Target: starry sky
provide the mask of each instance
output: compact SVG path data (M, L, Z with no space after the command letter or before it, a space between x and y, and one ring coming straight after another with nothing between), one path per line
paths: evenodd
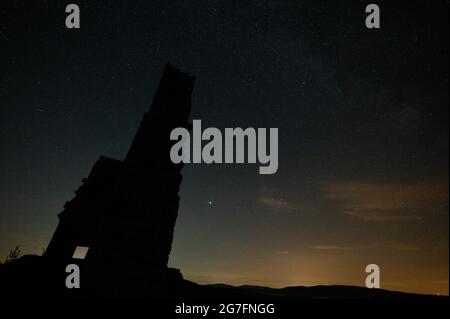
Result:
M165 63L170 63L196 76L191 119L201 119L203 127L277 127L279 131L279 169L275 175L258 175L258 164L220 165L186 164L180 196L181 203L169 265L182 269L185 278L201 283L253 284L271 286L333 284L364 285L366 264L377 263L381 270L381 288L448 295L449 222L448 217L448 165L449 149L448 120L448 1L376 1L381 9L381 30L365 29L365 7L370 1L218 1L78 1L13 1L0 5L0 259L18 244L24 253L41 254L57 225L57 216L100 155L123 159L145 111L149 108ZM65 26L65 5L76 2L81 8L81 30L68 30Z

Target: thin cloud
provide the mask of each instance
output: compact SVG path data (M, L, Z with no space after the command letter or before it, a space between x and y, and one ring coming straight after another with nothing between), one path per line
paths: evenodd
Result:
M353 248L351 247L346 246L328 245L317 245L312 247L312 249L316 250L329 251L346 251L353 250Z
M278 198L272 197L264 196L258 198L258 203L265 208L266 208L273 211L290 211L295 210L295 207L288 201L282 198Z
M414 221L419 220L425 217L427 213L441 213L447 211L448 207L448 183L434 181L405 183L380 182L368 182L352 181L350 182L325 182L321 184L322 191L326 198L336 203L341 212L349 216L366 221Z

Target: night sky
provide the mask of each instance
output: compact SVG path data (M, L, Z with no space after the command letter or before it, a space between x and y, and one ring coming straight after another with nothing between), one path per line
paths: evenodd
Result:
M184 169L179 213L169 265L180 268L187 279L202 283L256 284L270 286L333 284L364 285L366 264L377 263L381 268L381 288L436 294L448 294L449 248L448 187L449 132L448 113L448 1L375 1L381 7L381 30L368 30L365 26L365 7L371 1L161 1L160 5L149 1L16 1L0 6L0 260L17 244L27 253L42 254L56 227L58 214L101 154L123 160L143 115L148 110L166 62L196 76L191 119L201 119L203 127L277 127L279 131L279 169L275 175L258 175L258 164L187 164ZM70 30L65 28L65 5L76 2L81 8L81 30Z

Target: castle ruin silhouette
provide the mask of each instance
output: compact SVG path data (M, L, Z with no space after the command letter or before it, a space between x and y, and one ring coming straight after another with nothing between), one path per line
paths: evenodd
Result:
M174 142L169 139L171 131L177 127L191 128L188 119L191 108L191 96L195 79L190 75L180 71L170 65L166 65L150 110L144 115L136 135L126 156L122 161L101 156L93 167L88 177L83 180L73 199L65 204L62 212L58 214L59 224L43 256L57 262L64 263L71 259L77 246L88 247L84 260L80 261L96 281L115 272L120 274L120 279L137 282L148 282L149 276L154 280L159 279L169 272L167 267L179 205L179 198L178 194L182 178L181 171L183 164L174 164L170 159L170 149Z

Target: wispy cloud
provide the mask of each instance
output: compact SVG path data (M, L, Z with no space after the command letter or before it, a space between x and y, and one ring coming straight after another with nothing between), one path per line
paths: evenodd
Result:
M358 181L332 182L326 182L322 183L322 190L326 198L335 202L337 206L344 214L360 219L368 221L409 221L420 220L428 213L447 211L448 205L448 183L433 180L425 182L400 183L388 182L362 182Z
M315 250L332 251L348 251L354 249L351 247L346 246L330 245L316 245L311 248Z
M258 203L265 208L269 209L273 211L290 211L295 210L295 207L288 201L283 198L279 198L267 196L263 196L258 198Z

